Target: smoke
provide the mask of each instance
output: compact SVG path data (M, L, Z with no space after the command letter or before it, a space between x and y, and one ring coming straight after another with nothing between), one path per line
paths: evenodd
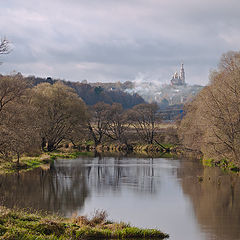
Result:
M133 82L134 87L130 89L126 89L125 91L132 94L136 93L143 97L145 101L151 103L151 102L155 102L159 104L168 104L170 105L175 104L179 104L184 103L191 100L203 87L198 85L192 85L174 86L170 85L170 78L167 83L160 80L160 79L147 74L139 73L136 77Z

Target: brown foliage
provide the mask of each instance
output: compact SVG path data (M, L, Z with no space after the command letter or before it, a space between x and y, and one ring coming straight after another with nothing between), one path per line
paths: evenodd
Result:
M0 142L0 154L5 158L11 158L11 156L16 154L19 157L23 152L28 151L36 146L37 142L36 137L37 136L36 131L34 127L35 116L33 113L34 111L31 107L29 103L30 96L29 95L28 86L20 74L13 76L6 76L0 78Z
M32 106L36 107L37 123L38 127L42 141L42 148L44 149L46 143L47 149L49 151L55 150L62 141L67 138L69 139L73 134L77 134L78 132L84 124L87 118L86 108L84 102L77 95L74 90L59 82L52 85L46 83L40 84L34 88L31 101Z
M240 52L230 52L222 56L218 70L211 73L209 86L205 87L191 104L187 108L187 114L183 119L179 128L179 133L184 145L193 149L201 150L204 154L205 158L226 159L235 161L235 163L239 162L240 152Z

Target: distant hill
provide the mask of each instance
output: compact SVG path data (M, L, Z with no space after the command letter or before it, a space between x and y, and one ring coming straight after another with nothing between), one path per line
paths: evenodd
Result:
M30 76L25 78L32 86L35 86L41 83L47 82L48 83L53 84L58 81L62 82L66 85L74 89L75 89L76 93L82 98L87 105L93 105L97 103L98 102L104 102L110 104L115 103L113 102L122 104L123 108L126 109L131 108L134 106L145 102L143 98L139 95L136 93L132 94L122 91L121 89L111 90L111 88L107 89L104 88L98 85L94 86L92 86L89 84L85 82L74 82L62 80L55 79L49 78L51 77L45 78L41 78L33 76Z
M155 81L151 82L149 81L135 82L127 81L125 82L115 82L103 83L99 82L93 83L88 83L92 86L97 86L103 88L107 90L116 91L120 90L132 94L137 94L141 96L146 102L156 102L162 106L170 105L183 104L187 102L192 100L201 90L204 86L196 85L192 85L186 84L179 86L168 84L162 84L161 82Z

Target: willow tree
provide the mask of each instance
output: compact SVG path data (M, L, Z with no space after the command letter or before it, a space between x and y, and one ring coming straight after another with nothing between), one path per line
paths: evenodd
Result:
M36 113L38 117L37 123L41 138L41 143L43 151L46 146L48 151L52 151L56 149L63 140L68 138L69 134L73 134L73 129L83 124L87 118L86 107L84 103L81 98L80 99L73 89L68 87L62 83L58 82L52 85L46 83L40 84L33 89L33 93L31 103L36 109Z

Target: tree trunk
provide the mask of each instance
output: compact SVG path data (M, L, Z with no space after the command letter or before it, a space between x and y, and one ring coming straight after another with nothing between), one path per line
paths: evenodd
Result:
M46 140L45 137L42 137L41 147L42 151L45 151L46 144Z
M49 152L51 152L56 149L54 145L55 144L50 142L50 144L48 141L47 150Z
M21 167L20 166L20 155L18 151L17 156L17 168Z

